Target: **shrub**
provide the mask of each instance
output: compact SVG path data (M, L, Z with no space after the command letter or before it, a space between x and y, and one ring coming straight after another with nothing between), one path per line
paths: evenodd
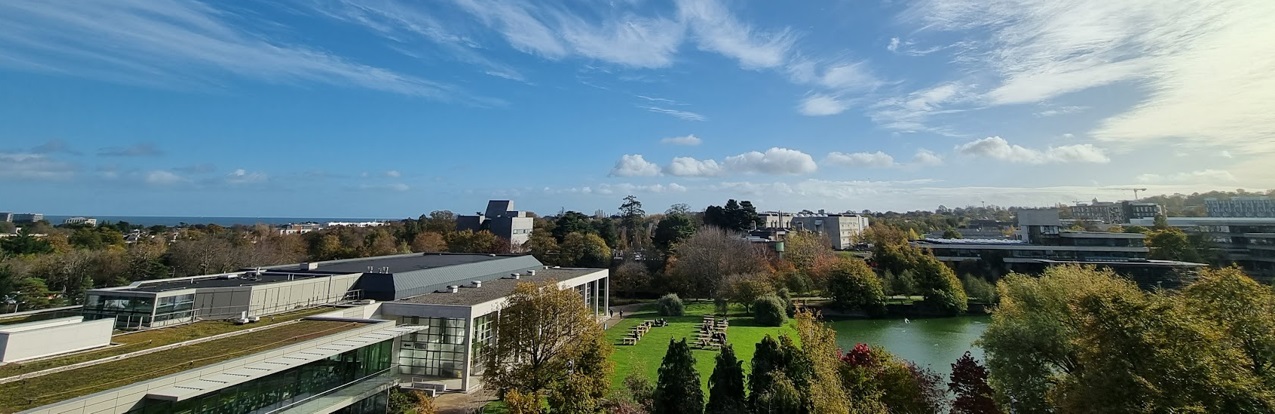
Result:
M782 302L785 306L786 315L790 318L795 316L796 311L796 307L793 302L790 292L787 288L783 288L778 291L776 295Z
M662 297L657 300L657 306L658 314L662 316L682 316L684 313L684 305L681 299L675 294L671 293Z
M787 321L786 307L782 300L778 297L774 295L766 295L757 299L753 305L754 317L757 322L764 326L781 326Z

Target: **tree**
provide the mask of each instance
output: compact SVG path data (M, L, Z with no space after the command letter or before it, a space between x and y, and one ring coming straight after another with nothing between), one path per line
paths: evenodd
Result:
M645 265L634 261L624 261L611 275L611 287L617 292L634 292L645 291L650 288L651 277Z
M950 228L945 230L942 235L942 238L947 239L962 239L963 235L958 231Z
M891 356L886 363L882 364L875 378L881 391L880 396L880 402L889 408L889 412L910 413L939 413L945 402L944 390L940 387L941 377L929 369L917 367L914 363Z
M1147 236L1147 243L1151 249L1148 258L1160 260L1171 260L1191 262L1199 262L1203 260L1201 255L1192 245L1187 236L1182 230L1175 228L1166 228L1153 231Z
M574 211L568 211L558 216L552 231L553 236L559 243L563 242L568 234L575 233L592 233L596 231L590 223L590 218L582 213Z
M675 293L670 293L660 297L657 301L657 310L659 315L664 316L682 316L684 312L684 306L682 301Z
M757 298L753 306L754 317L755 321L763 326L782 326L787 322L786 306L779 298L774 295L767 295Z
M705 414L727 414L742 413L747 411L747 400L745 394L742 361L738 360L732 346L727 345L717 354L715 367L709 379L709 398L705 410Z
M859 309L871 316L880 316L885 314L885 297L881 281L876 275L863 261L856 259L840 259L827 271L828 292L837 306L848 309Z
M697 413L702 411L704 406L703 395L698 374L695 369L695 359L685 339L676 342L671 339L659 370L659 374L656 387L653 394L653 414Z
M599 345L603 332L579 294L574 289L560 289L555 281L550 280L541 284L519 283L509 297L495 328L500 334L500 340L484 349L484 382L501 391L517 390L525 394L534 394L559 387L558 381L576 382L565 386L575 389L588 388L592 381L606 381L609 362L605 361L611 349ZM586 360L593 368L572 370ZM581 394L573 398L591 398L591 394ZM601 358L603 362L596 362L596 358Z
M499 237L486 230L481 230L477 232L467 229L465 230L449 233L446 238L446 244L450 252L457 253L507 253L500 251L501 244Z
M777 371L781 372L784 368L783 357L779 342L768 333L763 339L756 344L753 357L750 363L751 369L748 375L748 393L749 403L754 412L767 412L762 410L763 404L759 399L770 387L775 378L771 373Z
M609 377L612 370L612 364L608 359L612 351L610 344L603 335L595 335L585 342L582 351L575 353L567 365L568 371L563 373L564 378L554 383L548 396L548 401L554 412L578 414L598 413L602 407L605 394L609 387Z
M665 212L666 215L671 215L680 214L690 216L692 213L689 205L684 203L676 203L671 205Z
M784 243L783 259L793 264L798 271L815 279L816 268L819 264L832 261L836 258L829 239L820 234L809 231L800 230L788 234ZM820 280L815 284L821 288L826 287L826 280Z
M620 207L621 223L626 235L624 242L631 248L641 247L646 244L644 238L639 233L640 226L645 216L645 212L642 208L642 203L637 200L636 196L628 195Z
M994 392L988 382L988 371L967 351L953 364L948 385L948 392L955 396L951 410L951 414L997 414L1001 413L994 400Z
M704 221L706 225L716 226L725 229L740 232L749 230L757 226L764 225L764 219L759 216L750 201L737 202L733 199L729 199L724 207L712 206L707 207L704 213Z
M1275 289L1259 284L1235 266L1218 270L1206 269L1201 272L1199 280L1183 289L1183 297L1189 310L1201 316L1203 320L1213 321L1225 336L1221 344L1238 349L1246 358L1245 366L1256 376L1263 379L1269 386L1275 386L1275 319Z
M906 271L896 274L888 270L884 272L883 281L883 288L888 295L913 295L916 291L916 284L913 275L911 271Z
M737 235L718 228L703 228L678 245L668 273L680 286L679 292L694 297L707 297L719 292L719 286L726 276L759 272L763 269L762 261L751 243Z
M696 226L692 218L687 214L669 214L661 219L654 230L653 243L657 248L666 253L670 252L677 244L690 237L696 232Z
M976 276L967 274L960 280L963 288L970 298L980 300L987 304L996 304L998 297L996 287L986 280Z
M654 388L648 379L635 370L625 377L623 382L625 389L629 394L629 397L642 408L642 413L650 413L653 409L653 398Z
M963 313L968 309L968 298L963 288L952 269L927 252L917 257L915 268L917 288L924 297L922 304L932 310L947 315L953 315Z
M728 278L727 284L730 291L729 296L730 301L737 303L744 307L746 313L751 311L752 304L759 298L766 295L775 293L773 287L760 275L735 275Z
M51 303L50 297L53 295L48 289L44 280L32 277L28 277L17 281L14 285L14 295L18 305L17 308L20 311L42 309L49 307Z
M560 258L560 248L558 243L551 233L543 228L535 228L532 233L529 239L524 246L538 260L547 265L562 265Z
M449 210L437 210L429 213L428 217L423 219L422 228L424 231L437 233L443 235L456 231L456 215Z
M596 234L576 233L567 234L560 246L561 254L558 259L563 263L578 267L585 267L602 268L609 267L612 257L611 250L603 239Z
M446 241L441 233L427 231L418 234L414 237L411 243L411 250L414 252L443 252L448 250Z
M802 309L796 313L797 331L800 339L802 352L811 365L812 378L808 390L811 413L841 413L852 412L849 396L845 391L839 374L840 364L838 357L839 352L836 342L836 334L832 329L816 320L816 316L808 311Z
M17 235L0 240L0 252L16 255L41 254L51 253L55 250L48 241L39 239L25 230L19 231Z
M805 406L802 400L802 395L797 385L782 371L768 371L766 385L757 392L753 405L753 412L757 413L778 414L803 414Z

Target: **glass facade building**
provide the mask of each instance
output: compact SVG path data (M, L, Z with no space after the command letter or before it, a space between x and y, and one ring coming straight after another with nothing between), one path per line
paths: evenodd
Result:
M342 353L331 357L221 389L215 392L178 402L145 399L128 414L158 414L162 413L189 414L200 413L221 414L267 413L286 408L387 372L391 368L392 360L393 340L388 340ZM344 413L384 412L384 392L346 408Z
M443 318L404 316L397 319L400 325L417 325L425 327L414 333L403 336L398 357L399 370L400 374L444 378L462 378L466 367L467 333L467 318Z
M112 318L116 320L116 324L118 328L142 326L149 326L155 318L156 306L156 300L155 296L93 294L88 294L83 309L84 320L92 320ZM193 303L193 295L190 301Z

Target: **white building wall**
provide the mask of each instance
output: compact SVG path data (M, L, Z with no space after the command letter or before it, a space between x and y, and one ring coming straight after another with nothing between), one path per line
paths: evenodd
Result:
M102 319L84 322L82 317L70 317L30 323L11 325L0 331L0 362L8 363L109 345L114 324L114 319Z

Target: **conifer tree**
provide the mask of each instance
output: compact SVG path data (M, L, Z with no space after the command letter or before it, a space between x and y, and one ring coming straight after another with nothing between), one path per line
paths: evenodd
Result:
M659 369L659 375L653 398L653 414L698 413L703 410L704 401L698 373L695 370L695 359L685 339L676 342L670 339L670 343L665 356Z
M732 346L726 345L717 356L715 368L709 379L709 398L704 414L729 414L745 412L747 408L747 401L745 397L744 380L744 375L742 367L742 361L738 360Z
M748 377L748 397L749 405L753 407L756 412L758 408L758 400L764 391L769 390L773 377L769 374L773 371L783 371L783 356L778 340L767 334L756 346L754 355L751 361L751 370Z

